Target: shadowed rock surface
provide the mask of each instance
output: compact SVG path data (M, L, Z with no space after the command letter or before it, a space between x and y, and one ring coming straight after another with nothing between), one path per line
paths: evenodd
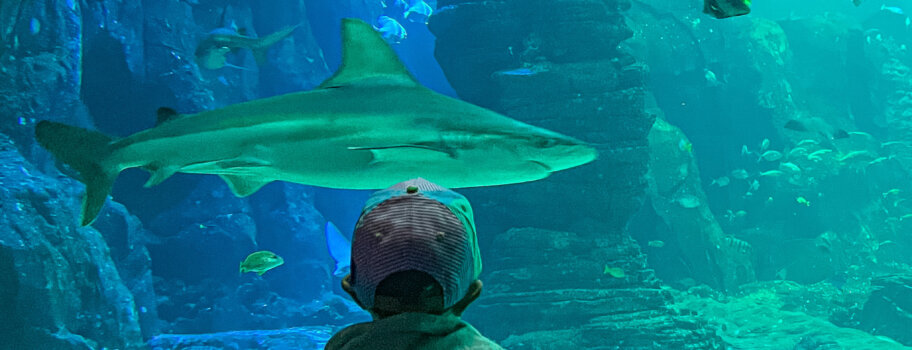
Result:
M110 254L111 250L100 232L94 228L75 225L78 215L74 181L64 177L54 178L45 176L23 158L6 136L0 138L0 209L0 298L0 314L4 315L0 327L0 336L6 349L89 349L100 348L143 349L139 311L134 302L134 296L124 283ZM143 275L134 273L129 275L134 286L142 283ZM151 296L149 291L140 286L136 291L138 295ZM118 214L107 211L107 221Z

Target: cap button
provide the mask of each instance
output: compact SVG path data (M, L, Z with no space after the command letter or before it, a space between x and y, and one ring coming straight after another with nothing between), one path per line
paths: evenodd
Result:
M419 188L416 186L408 186L406 190L407 193L410 194L414 194L418 192Z

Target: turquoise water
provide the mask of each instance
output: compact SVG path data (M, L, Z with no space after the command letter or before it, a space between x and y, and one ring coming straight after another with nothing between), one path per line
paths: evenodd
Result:
M487 186L455 189L472 203L483 265L483 293L463 315L479 332L509 349L895 349L912 347L912 58L912 7L904 1L756 1L749 14L721 19L708 15L700 0L435 0L178 1L130 3L103 0L42 2L12 0L0 3L0 248L0 349L321 349L334 332L370 318L340 286L348 265L347 246L370 189L334 189L278 171L277 159L300 166L296 172L341 170L340 174L365 174L383 161L414 169L414 176L429 176L429 167L452 167L434 181L455 181L462 173L489 174ZM330 83L335 93L298 104L263 104L242 110L239 103L316 89L343 65L342 18L358 18L377 29L418 84L484 109L448 107L434 98L381 88L360 95ZM346 122L355 114L376 118L335 129L320 120L293 134L290 126L256 129L261 118L318 119L327 114ZM271 251L284 261L261 274L235 272L246 256L258 251ZM101 206L96 221L82 227L85 182ZM199 135L229 124L241 131L181 144L174 135ZM152 138L157 156L119 150ZM282 148L274 141L282 137L318 140ZM215 123L199 124L180 117L206 112ZM388 130L366 142L345 142L377 130ZM228 185L213 169L234 169ZM385 62L375 49L360 62ZM171 131L143 139L137 132L167 129ZM556 143L573 149L555 157ZM114 181L110 171L128 167ZM63 124L101 133L55 126Z

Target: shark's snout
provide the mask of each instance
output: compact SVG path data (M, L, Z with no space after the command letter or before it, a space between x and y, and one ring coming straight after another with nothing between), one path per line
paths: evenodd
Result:
M598 155L596 149L582 141L568 137L551 137L544 141L537 141L538 146L536 150L536 154L530 157L531 160L547 168L549 172L554 172L582 165L590 162L596 159Z

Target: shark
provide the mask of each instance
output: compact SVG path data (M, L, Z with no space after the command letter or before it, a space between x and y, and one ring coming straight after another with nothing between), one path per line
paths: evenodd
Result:
M339 189L382 189L406 179L421 177L449 188L494 186L541 180L554 172L589 163L597 158L598 152L589 144L572 137L521 122L487 109L437 93L419 84L378 32L362 20L349 18L342 20L343 56L341 67L316 89L244 102L194 114L180 114L169 108L158 109L158 125L122 138L115 138L100 132L45 120L36 124L36 141L76 174L85 187L80 221L83 226L91 224L102 209L118 174L125 169L139 167L151 173L145 187L160 184L175 173L208 174L220 176L237 197L249 196L271 181L282 181Z
M272 46L292 34L295 29L301 25L296 25L282 29L263 38L255 38L242 35L235 30L226 28L220 28L212 31L199 43L195 52L196 61L200 67L212 70L219 69L226 66L237 67L226 63L227 59L226 55L231 51L242 48L246 48L252 51L257 64L263 64L266 60L266 51Z

